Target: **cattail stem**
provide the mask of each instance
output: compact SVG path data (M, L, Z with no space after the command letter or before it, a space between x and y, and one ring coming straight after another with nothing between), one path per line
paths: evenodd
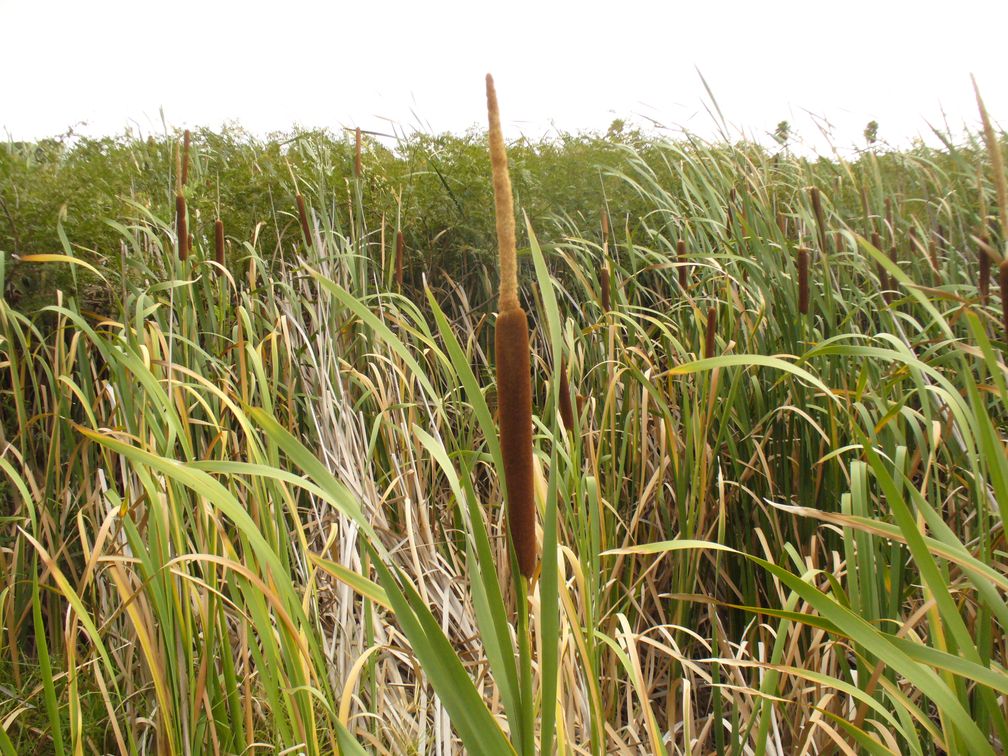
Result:
M533 577L536 563L534 483L532 445L531 359L527 318L518 298L514 213L506 152L501 131L498 104L492 76L485 77L489 127L489 139L500 262L499 312L495 328L495 349L500 443L506 483L509 530L520 574L526 578Z
M799 312L803 315L807 315L809 308L809 257L808 250L803 247L799 247L797 254L798 281L799 295Z
M714 357L716 343L717 313L715 307L709 307L707 315L704 356L705 360Z
M176 194L176 227L178 254L180 260L184 261L188 258L189 244L189 238L186 213L186 200L181 191Z
M404 237L401 230L396 233L396 239L395 278L397 287L401 290L403 285L403 270L405 246L404 245Z
M221 219L217 218L215 221L215 262L222 266L224 265L225 243L224 225Z
M687 287L686 247L685 239L680 238L677 242L677 257L679 264L678 271L678 279L680 287L685 291Z
M299 216L300 223L304 237L307 246L312 246L312 237L308 217L305 201L302 195L298 193L295 198Z
M181 182L184 187L187 184L189 171L191 136L190 130L186 129L184 132L183 143L183 150L181 166Z
M362 136L360 128L355 128L355 146L354 169L354 177L360 179L362 172L362 158L361 154L362 150Z

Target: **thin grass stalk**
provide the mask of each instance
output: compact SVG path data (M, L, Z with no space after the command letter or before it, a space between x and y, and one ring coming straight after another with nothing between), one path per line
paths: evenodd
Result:
M677 242L677 257L679 265L677 271L680 288L685 291L687 287L686 245L685 239L681 238Z
M1008 259L1004 259L999 266L999 285L1001 297L1002 315L1002 319L1004 330L1004 338L1008 344Z
M219 265L223 266L225 261L225 238L223 221L218 217L215 221L215 262Z
M402 291L403 283L403 272L405 245L404 242L404 236L401 230L396 233L395 269L395 279L397 288Z
M877 264L876 267L880 290L883 293L888 290L889 286L888 279L888 274L884 267L881 264ZM871 233L871 244L877 249L881 250L881 241L880 234L875 229Z
M184 130L183 144L183 148L181 166L181 184L186 187L188 181L190 157L191 139L191 134L189 129Z
M354 177L358 179L361 177L362 171L362 135L361 130L359 127L355 129L355 142L354 165Z
M561 419L568 433L573 433L575 423L568 377L566 361L563 357L560 362L559 377L559 404L558 408Z
M517 262L513 200L496 94L492 76L485 77L489 127L489 144L493 177L496 225L500 261L499 312L495 329L495 345L499 431L507 494L508 518L511 540L521 575L529 580L534 574L536 563L534 486L532 447L531 357L527 316L518 299Z

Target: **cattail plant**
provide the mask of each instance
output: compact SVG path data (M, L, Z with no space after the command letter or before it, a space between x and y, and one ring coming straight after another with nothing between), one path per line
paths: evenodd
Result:
M574 426L574 417L565 358L561 358L559 373L559 403L558 408L561 419L568 433L573 432Z
M183 186L187 185L189 169L191 138L190 130L186 129L184 132L183 143L183 151L181 169L181 183Z
M979 261L979 279L978 286L982 302L986 303L989 295L992 261L989 245L989 240L987 236L986 231L982 231L980 238Z
M706 327L704 354L704 358L707 359L714 357L716 343L715 342L717 323L717 314L716 310L713 306L708 309Z
M607 313L611 311L611 297L610 293L611 283L611 277L608 264L608 261L604 261L600 274L600 299L603 312Z
M827 253L827 241L825 219L821 198L821 194L818 188L814 186L809 189L810 198L816 223L821 253Z
M677 257L679 264L678 271L678 279L680 287L685 290L687 286L686 248L686 244L685 239L680 238L677 242Z
M395 279L397 287L401 290L403 285L403 272L404 254L405 250L403 233L400 229L396 234L395 269Z
M797 254L798 282L799 294L799 312L803 315L807 315L809 308L809 256L808 249L804 247L799 247Z
M224 227L221 218L215 219L215 262L222 266L224 265L225 243Z
M510 535L520 573L526 578L532 578L536 563L534 485L533 475L531 370L528 321L518 299L517 262L513 201L496 94L492 76L485 77L489 127L489 143L492 171L500 265L499 310L495 331L495 349L500 443L504 467Z
M307 245L312 247L312 239L305 201L302 194L297 193L295 198L301 227Z
M176 192L176 230L179 260L184 261L188 258L189 244L189 236L187 224L186 209L186 201L181 189Z
M362 139L361 130L359 127L355 129L355 146L354 169L354 177L360 179L362 172L362 159L361 155L362 147Z

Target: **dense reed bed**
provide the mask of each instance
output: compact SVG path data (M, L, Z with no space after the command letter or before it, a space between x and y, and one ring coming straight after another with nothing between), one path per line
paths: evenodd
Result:
M217 203L212 177L225 171L195 133L184 142L186 176L163 175L156 202L137 198L114 224L120 248L100 251L106 266L70 243L75 229L59 227L64 249L20 249L16 265L65 272L70 284L41 312L0 304L0 753L724 753L729 754L998 753L1008 744L1008 574L1004 525L1008 507L1004 184L978 139L931 153L864 154L857 162L809 161L744 145L681 142L618 147L619 158L601 177L608 201L601 216L564 207L527 225L518 203L516 288L500 285L493 242L456 268L434 267L415 231L427 218L371 212L375 176L366 136L357 131L339 153L304 140L291 147L289 181L264 224L243 229ZM513 555L503 485L517 441L497 429L524 411L500 368L502 320L528 320L532 458L518 475L531 498ZM85 278L112 292L106 312L82 306ZM327 182L336 160L347 177L341 186Z

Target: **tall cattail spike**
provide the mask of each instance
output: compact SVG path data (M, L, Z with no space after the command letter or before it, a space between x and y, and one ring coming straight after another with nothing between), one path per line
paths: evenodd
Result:
M301 227L307 246L313 246L312 237L305 201L303 196L299 192L295 198Z
M708 359L713 357L715 352L716 344L717 313L715 307L709 307L707 315L704 354L704 358Z
M798 281L799 295L799 312L803 315L807 315L809 310L809 254L807 248L799 247L797 254Z
M533 577L536 562L534 481L532 447L532 415L531 360L527 317L518 300L517 267L513 202L496 94L492 76L485 77L489 127L489 142L495 201L495 210L500 260L499 312L495 328L495 350L500 444L505 476L509 530L520 574L526 578Z
M980 237L979 264L979 281L978 286L982 302L986 303L989 296L990 280L991 276L992 260L991 256L988 250L989 243L985 230Z
M820 251L825 254L828 253L825 220L820 191L816 186L810 188L809 192L817 227L817 231L820 247Z
M601 304L603 312L607 313L611 311L611 296L610 292L611 284L611 277L608 262L604 262L601 270L600 277L600 284Z
M567 371L566 361L562 358L561 360L559 374L559 404L558 408L561 419L568 433L573 432L574 426L574 417Z
M215 262L223 267L225 256L225 241L224 226L221 218L215 219Z
M181 261L185 261L188 257L189 245L189 236L187 224L186 209L186 201L183 194L180 190L176 195L176 231L178 252L178 256Z

